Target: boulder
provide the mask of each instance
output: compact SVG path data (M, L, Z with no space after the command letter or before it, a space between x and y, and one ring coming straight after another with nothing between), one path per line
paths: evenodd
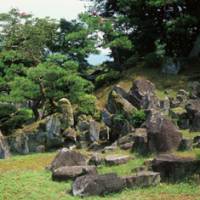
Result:
M63 98L59 100L59 104L61 109L62 115L63 115L62 122L65 127L66 128L74 126L74 117L73 110L72 106L70 102L67 98Z
M127 135L120 138L119 138L117 142L120 148L124 150L128 150L133 148L132 147L134 142L134 133L131 133Z
M0 159L5 159L9 157L10 157L10 152L9 147L6 140L0 130Z
M200 173L200 160L199 160L192 158L180 157L169 154L164 154L166 155L161 155L156 158L152 161L152 167L153 171L161 173L160 174L162 182L163 181L178 181L184 179L193 175L198 174Z
M70 179L74 179L78 177L79 176L85 175L88 174L95 174L97 173L96 168L95 166L66 166L58 168L54 170L53 169L52 176L52 180L55 181L66 181Z
M50 168L52 171L58 168L66 166L85 166L87 164L86 159L83 155L78 152L66 149L67 148L64 148L60 150L52 162Z
M170 101L168 97L166 96L164 99L160 100L160 108L163 113L167 115L169 114L170 106Z
M175 75L178 74L181 68L181 66L180 61L179 61L176 59L169 57L170 58L166 58L162 66L162 73L167 74Z
M44 122L46 127L45 132L47 134L46 143L47 149L56 148L61 147L63 145L64 141L64 139L61 134L62 128L62 117L61 115L57 113L47 117L45 122Z
M134 175L123 177L124 181L125 179L126 187L129 188L144 187L155 186L159 184L160 182L160 174L155 172L147 171L141 171Z
M140 80L135 80L133 83L133 85L129 92L129 100L135 107L139 109L143 109L158 108L159 106L159 102L157 98L156 99L155 90L155 85L148 80L142 79L138 79Z
M180 132L174 124L167 118L163 116L158 112L154 110L151 110L145 123L145 125L147 129L148 141L148 147L149 151L154 152L158 152L158 153L162 152L166 152L174 150L177 150L180 144L182 137L181 133Z
M104 175L87 175L79 177L74 181L72 188L72 192L74 196L80 196L82 197L96 195L102 195L110 193L113 193L121 191L125 187L125 183L124 180L119 177L115 174L106 174Z
M102 111L102 119L106 126L111 127L112 121L112 114L110 113L105 109Z
M112 166L113 165L117 165L126 164L130 159L131 161L131 157L129 156L112 155L111 156L107 156L105 159L105 163L108 165Z
M136 108L124 97L127 96L128 98L128 93L127 95L123 94L126 92L122 89L118 87L116 85L110 93L108 99L107 108L110 113L115 114L120 113L124 113L128 118L132 113L132 112L136 110Z

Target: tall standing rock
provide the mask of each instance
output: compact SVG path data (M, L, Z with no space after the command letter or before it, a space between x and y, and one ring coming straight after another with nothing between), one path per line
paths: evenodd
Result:
M129 92L129 100L136 108L141 109L145 109L158 108L159 106L159 102L157 98L156 99L155 90L155 85L148 80L142 79L138 79L133 82L133 85Z
M70 102L67 98L63 98L59 100L59 102L61 110L63 117L63 123L65 127L66 128L74 126L74 117L73 110L72 106Z
M0 133L0 159L5 159L9 157L10 155L10 153L8 145L6 141L1 132Z
M148 143L148 147L150 151L154 152L158 152L158 153L162 152L166 152L174 150L177 150L180 144L182 137L181 133L179 131L173 123L168 119L161 115L158 111L152 110L151 110L148 117L147 121L145 123L146 129L147 127Z

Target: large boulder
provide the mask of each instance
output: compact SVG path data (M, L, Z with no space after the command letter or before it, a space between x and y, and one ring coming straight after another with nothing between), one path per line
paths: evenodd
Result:
M141 171L134 175L123 177L123 179L124 179L126 183L126 187L129 188L144 187L155 186L159 184L160 182L160 174L155 172L147 171Z
M88 174L95 174L97 173L96 168L95 166L66 166L58 168L54 170L53 169L52 176L52 180L57 181L65 181L70 179L74 179L78 177L79 176L85 175Z
M44 131L46 134L46 145L48 149L61 147L63 145L64 141L64 139L61 134L62 130L62 116L61 116L58 114L54 114L52 115L47 117L43 125L47 127L44 130Z
M181 133L180 132L174 124L167 118L163 116L158 112L154 110L149 111L149 115L146 122L145 123L146 129L147 127L148 143L148 147L151 152L166 152L174 150L177 150L180 144L182 137Z
M107 108L110 113L115 114L120 113L124 113L127 117L131 115L134 110L135 112L136 108L127 100L128 96L124 90L123 92L123 89L117 86L116 85L110 93L108 99Z
M10 152L9 147L6 140L2 134L0 130L0 159L5 159L9 157L10 157Z
M156 158L152 161L152 167L153 171L158 172L160 173L162 182L163 181L178 181L184 179L188 177L196 174L200 174L200 160L197 160L193 158L180 157L168 154L165 155L161 155Z
M72 192L74 196L80 196L82 197L96 195L100 195L117 192L121 191L125 186L125 182L123 179L119 177L115 174L106 174L104 175L88 175L82 176L77 178L73 184L72 188Z
M138 79L133 82L133 85L129 92L129 100L135 107L139 109L143 109L158 108L159 106L159 102L157 98L156 99L155 90L155 85L151 82L148 80L142 79Z
M66 149L67 148L64 148L60 150L52 162L50 166L50 168L52 171L58 168L66 166L83 166L87 165L86 159L85 156L84 156L78 152Z

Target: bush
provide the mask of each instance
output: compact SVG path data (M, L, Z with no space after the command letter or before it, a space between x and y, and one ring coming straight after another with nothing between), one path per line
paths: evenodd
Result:
M79 114L83 114L90 115L94 116L96 112L96 97L92 95L86 94L84 95L83 95L79 97L78 112Z
M145 110L137 110L139 111L134 111L130 117L130 120L129 120L131 123L135 128L139 128L145 121L146 119L146 115L144 111Z
M119 79L120 77L120 72L110 69L112 70L110 70L106 72L105 72L97 77L95 83L96 88L98 88L106 84L108 84Z
M2 131L5 135L7 135L11 134L14 129L21 128L25 123L29 122L32 118L32 111L28 109L22 109L18 111L12 116L4 122L2 123L0 127Z

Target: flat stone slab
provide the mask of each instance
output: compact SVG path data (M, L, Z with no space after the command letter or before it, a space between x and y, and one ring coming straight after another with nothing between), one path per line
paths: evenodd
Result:
M117 165L126 164L129 160L133 159L129 156L123 156L117 155L113 155L111 156L107 156L105 159L105 163L109 165Z
M200 160L188 157L181 157L169 154L164 154L166 155L161 155L156 158L152 161L152 168L154 172L159 172L161 177L162 181L176 181L184 179L187 177L197 174L200 174Z
M52 172L52 180L57 181L65 181L71 179L75 179L76 177L88 174L96 174L97 172L96 167L94 166L64 166L66 167L61 167L57 169Z
M160 173L157 173L149 171L141 171L134 175L130 176L123 177L124 180L126 184L126 187L129 188L142 187L155 186L159 184L160 182Z
M116 175L117 174L111 173L113 174L95 175L87 175L79 177L75 180L72 186L72 192L74 196L80 196L82 197L96 195L103 195L105 194L118 192L125 188L125 184L124 180Z

